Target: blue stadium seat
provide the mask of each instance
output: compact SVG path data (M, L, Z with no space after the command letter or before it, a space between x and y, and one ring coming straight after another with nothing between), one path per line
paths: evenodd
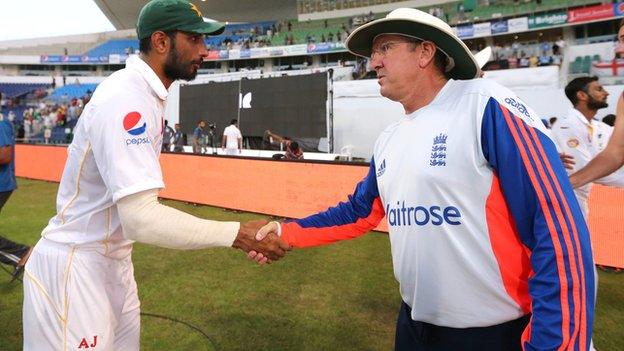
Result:
M15 121L20 122L23 120L23 115L24 111L28 108L25 106L17 106L9 108L5 107L0 111L4 116L4 117L8 119L8 115L12 110L15 114Z
M228 24L223 34L218 36L210 36L205 39L206 45L213 47L219 47L227 39L236 42L242 39L246 39L250 38L252 29L258 29L262 35L275 24L275 21L264 21L262 22L236 24ZM113 54L118 54L123 55L134 52L139 49L139 41L132 39L112 39L84 53L85 56L95 57L106 56Z
M19 97L20 96L25 95L34 91L41 88L46 89L49 87L49 84L44 84L22 83L0 83L0 92L5 96L9 98Z
M134 53L134 51L139 49L139 41L130 39L116 39L114 40L110 40L92 49L85 53L86 56L95 57L103 56L107 56L111 54L118 54L123 55L129 53Z
M89 91L94 92L98 84L70 84L59 88L55 89L50 96L53 100L60 100L66 98L69 100L73 98L79 98L85 95Z

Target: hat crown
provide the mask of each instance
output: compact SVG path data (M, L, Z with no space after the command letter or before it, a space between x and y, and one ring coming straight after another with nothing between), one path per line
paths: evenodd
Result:
M386 19L402 19L419 22L425 24L435 27L448 33L453 33L452 29L447 23L440 19L427 13L417 9L411 8L399 8L390 12L386 17Z
M196 5L186 0L151 0L140 11L137 24L137 36L141 39L148 37L154 32L159 30L163 31L180 30L194 33L209 34L220 34L223 30L223 24L216 22L206 22L203 17L202 13Z

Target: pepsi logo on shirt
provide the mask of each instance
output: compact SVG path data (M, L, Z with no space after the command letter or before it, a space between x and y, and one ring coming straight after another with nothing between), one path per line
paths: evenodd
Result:
M133 136L138 136L145 133L146 129L146 123L139 112L135 111L129 113L124 117L123 122L123 127L125 131L129 134ZM150 139L146 136L142 137L129 138L125 139L126 146L135 145L146 144L150 143Z

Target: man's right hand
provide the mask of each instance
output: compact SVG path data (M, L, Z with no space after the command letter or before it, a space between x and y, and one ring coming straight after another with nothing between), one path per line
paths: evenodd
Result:
M286 251L290 250L290 246L284 242L274 233L270 233L259 240L256 240L256 235L262 226L267 225L267 221L262 220L260 221L253 221L241 224L239 231L232 247L240 249L249 255L252 251L257 254L261 254L263 259L261 263L269 263L272 261L276 261L285 256Z

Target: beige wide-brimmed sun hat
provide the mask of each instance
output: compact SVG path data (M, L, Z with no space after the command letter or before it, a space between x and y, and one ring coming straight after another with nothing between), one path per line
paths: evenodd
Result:
M381 34L396 34L433 42L447 57L446 73L449 78L458 79L470 79L477 78L480 73L480 68L474 56L465 44L453 31L449 25L440 19L417 9L407 8L400 8L391 12L384 18L378 19L358 27L350 34L345 43L348 50L357 56L370 57L373 40Z

